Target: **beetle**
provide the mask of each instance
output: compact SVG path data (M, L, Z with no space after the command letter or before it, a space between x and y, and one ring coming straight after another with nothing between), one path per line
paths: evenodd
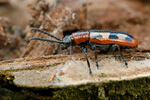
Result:
M136 39L131 35L127 33L119 31L105 30L98 30L80 31L72 33L72 35L67 35L62 39L59 38L43 30L41 30L37 28L31 28L31 30L35 30L41 32L50 36L51 37L55 38L57 40L53 40L46 38L32 38L29 40L38 40L52 42L59 43L61 44L61 48L62 50L67 49L70 45L70 54L73 54L73 46L77 45L81 47L82 48L82 52L86 55L85 56L89 70L89 72L92 76L92 72L91 70L89 61L87 57L87 48L84 46L89 46L91 50L95 50L95 60L97 68L99 67L97 59L97 50L99 50L103 52L113 51L117 49L119 50L121 58L123 59L126 67L128 67L128 64L126 60L123 56L122 51L122 49L125 49L134 48L138 46L138 43Z

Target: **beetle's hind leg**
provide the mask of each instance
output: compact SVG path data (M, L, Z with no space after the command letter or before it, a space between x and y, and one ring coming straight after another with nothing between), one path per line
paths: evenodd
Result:
M126 68L127 66L128 68L128 64L122 53L122 51L120 47L118 45L118 49L120 53L121 58L124 60Z
M90 65L89 61L87 57L87 49L88 48L84 47L83 46L82 51L85 55L85 59L86 58L89 70L89 74L93 76L92 71L90 67Z
M99 67L97 59L97 49L95 47L95 60L97 68L98 70Z
M124 60L126 68L127 66L128 68L128 64L122 53L122 50L119 45L114 45L112 46L116 46L118 49L120 53L121 58Z

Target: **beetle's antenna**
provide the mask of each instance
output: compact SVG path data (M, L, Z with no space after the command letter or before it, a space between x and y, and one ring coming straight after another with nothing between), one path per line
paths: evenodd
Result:
M65 44L67 43L63 41L52 40L44 38L31 38L28 40L38 40L45 41L58 43Z
M63 40L59 38L43 30L41 30L37 28L31 28L31 30L35 30L43 33L48 35L49 36L50 36L58 40L62 41Z

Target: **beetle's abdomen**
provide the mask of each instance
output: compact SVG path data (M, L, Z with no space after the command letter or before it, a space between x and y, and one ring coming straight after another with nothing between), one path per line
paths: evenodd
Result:
M80 31L78 32L72 33L73 38L76 44L79 44L85 42L89 40L89 32L87 31Z
M125 46L136 47L138 44L137 40L132 36L130 34L122 32L116 31L110 31L96 30L91 30L90 33L90 41L94 43L101 44L116 44Z

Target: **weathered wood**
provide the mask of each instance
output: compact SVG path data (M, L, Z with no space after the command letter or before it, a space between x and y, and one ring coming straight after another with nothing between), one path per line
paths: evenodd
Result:
M73 98L77 99L81 98L86 99L86 98L103 99L117 99L121 98L128 99L145 98L149 98L150 70L150 55L147 53L139 54L141 53L129 54L124 54L126 59L128 60L129 68L124 67L124 62L119 60L115 59L113 55L106 55L98 54L98 60L100 67L98 70L96 67L93 53L91 53L87 56L90 58L90 62L93 73L93 77L89 74L87 64L85 59L82 54L67 55L59 55L47 56L27 58L21 58L13 60L4 61L0 62L0 79L2 87L7 84L15 86L28 96L35 97L39 99L69 99ZM55 71L56 74L53 80L49 81L51 76Z

